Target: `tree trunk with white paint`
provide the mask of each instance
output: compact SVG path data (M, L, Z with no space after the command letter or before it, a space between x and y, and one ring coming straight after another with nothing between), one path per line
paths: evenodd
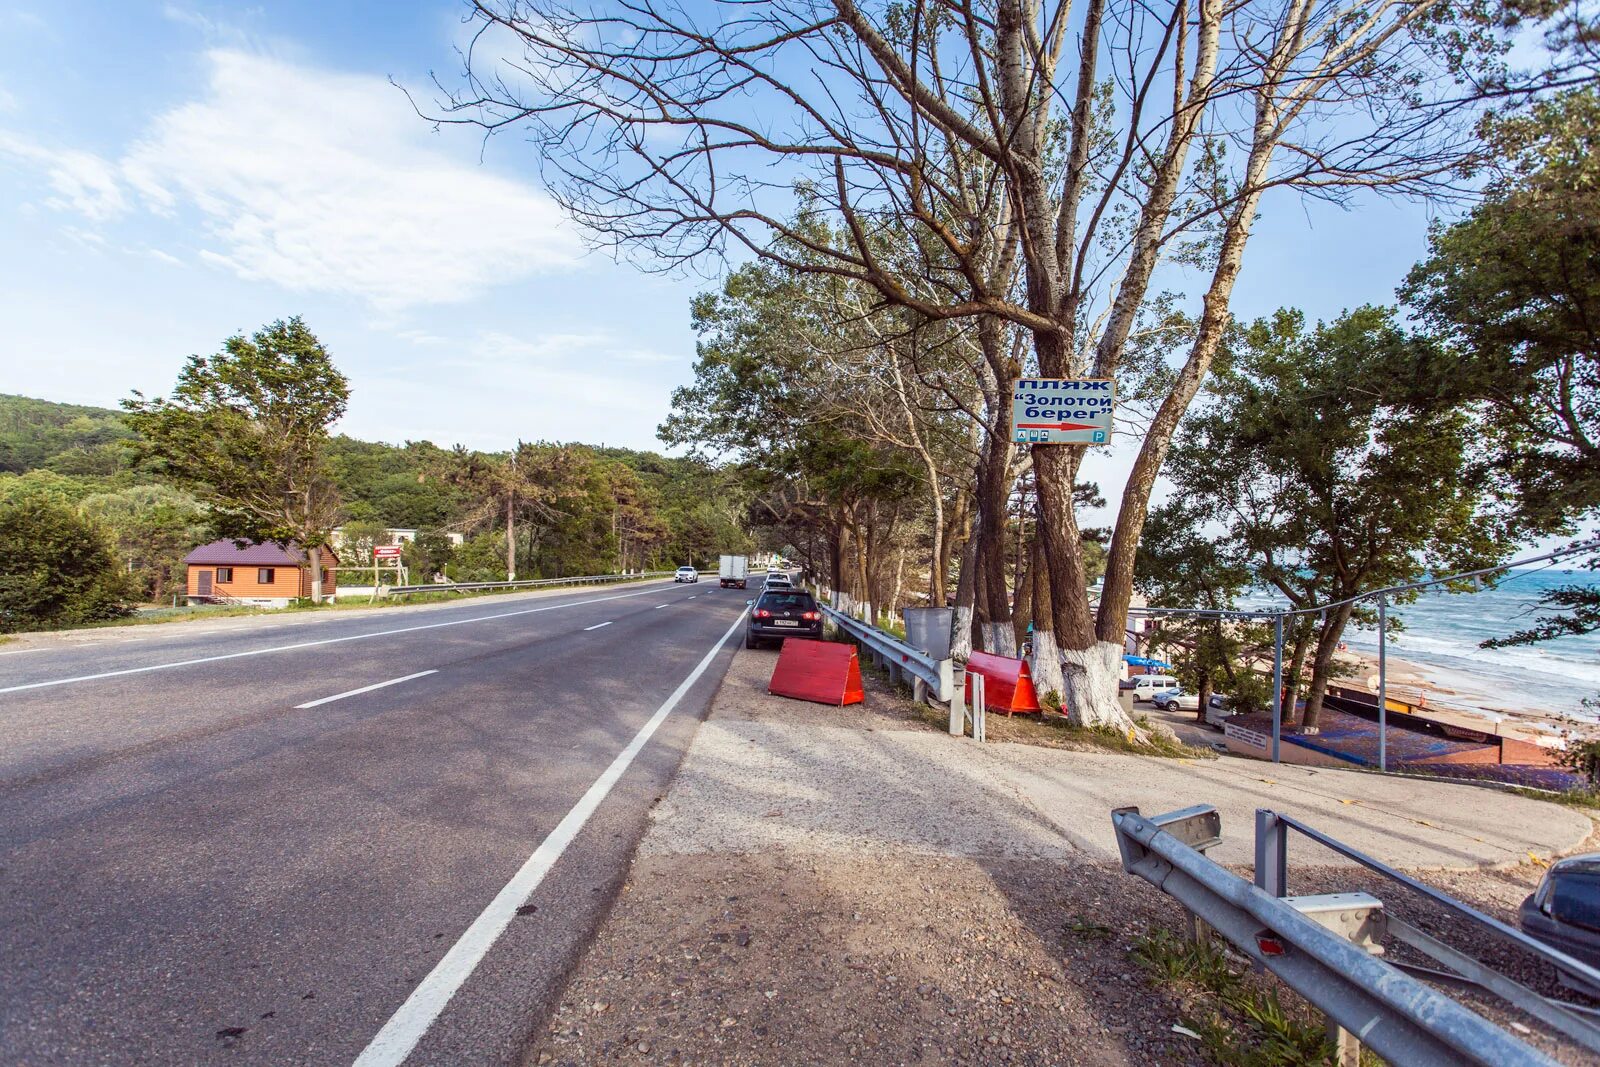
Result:
M1067 649L1062 652L1064 686L1063 704L1074 724L1090 728L1109 728L1127 736L1136 733L1135 726L1118 699L1118 694L1123 645L1106 642L1097 642L1088 649Z
M970 535L963 549L955 603L952 615L950 645L950 656L958 663L965 663L970 657L973 650L972 640L976 589L976 581L974 559L977 547Z
M1030 667L1035 689L1042 705L1048 703L1046 697L1054 693L1054 702L1063 703L1063 695L1066 688L1059 650L1052 630L1035 628L1032 641L1032 658Z
M311 599L313 603L322 603L324 598L322 577L321 556L321 546L311 546L307 553L310 570L311 592Z

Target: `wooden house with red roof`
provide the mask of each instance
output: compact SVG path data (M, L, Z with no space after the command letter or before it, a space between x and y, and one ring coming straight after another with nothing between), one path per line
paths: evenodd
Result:
M184 558L187 569L187 596L189 604L236 603L268 607L287 607L293 600L312 596L312 575L307 553L297 544L283 545L273 542L240 544L231 539L222 539L196 548ZM337 559L332 549L326 546L321 549L322 589L325 599L332 599L336 591Z

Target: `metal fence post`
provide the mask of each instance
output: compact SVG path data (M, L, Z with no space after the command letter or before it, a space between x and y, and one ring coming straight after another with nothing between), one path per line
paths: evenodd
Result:
M1254 885L1275 898L1287 896L1287 843L1288 829L1273 811L1266 809L1256 809Z
M1387 747L1386 743L1387 707L1386 684L1386 595L1380 594L1378 598L1378 628L1379 632L1378 663L1378 719L1379 763L1380 771L1387 772Z
M1280 749L1283 714L1282 669L1283 634L1283 614L1279 613L1274 620L1273 698L1273 714L1271 752L1272 763L1280 763Z

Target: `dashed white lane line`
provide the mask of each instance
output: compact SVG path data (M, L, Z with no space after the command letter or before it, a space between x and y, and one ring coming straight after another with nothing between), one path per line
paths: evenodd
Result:
M353 690L307 702L295 706L296 711L312 708L335 701L370 692L407 681L437 673L437 669L430 669L405 676L361 687Z
M0 688L0 694L110 678L247 657L375 638L494 620L658 593L660 589L645 589L637 592L589 599L495 614L399 628L371 633L307 641L285 645L99 673L24 684Z
M655 606L653 610L660 610L670 606L669 604L661 604Z
M655 732L707 669L718 652L745 621L743 611L731 625L543 842L392 1016L354 1062L353 1067L397 1067L406 1059L522 906L539 885Z
M696 595L692 595L687 598L691 600L696 598L698 596Z
M583 628L585 632L591 631L611 625L612 621L607 621L595 625Z

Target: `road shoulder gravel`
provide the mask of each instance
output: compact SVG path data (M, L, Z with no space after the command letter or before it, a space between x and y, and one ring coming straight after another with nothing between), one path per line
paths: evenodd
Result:
M922 1063L1125 1064L1207 1062L1199 1043L1180 1028L1194 1006L1193 991L1152 982L1130 953L1138 938L1157 928L1181 929L1184 914L1174 901L1124 873L1107 848L1112 793L1132 793L1153 812L1209 800L1235 776L1233 806L1306 799L1348 810L1376 841L1389 828L1388 860L1420 856L1449 868L1447 888L1507 919L1540 875L1540 865L1497 844L1475 852L1453 840L1465 833L1419 825L1398 796L1359 794L1359 776L1287 777L1283 789L1261 767L1230 760L1195 762L976 744L934 730L910 701L868 670L866 705L832 708L773 697L764 692L776 654L739 651L668 795L657 808L617 902L569 982L547 1030L527 1051L527 1063L904 1064ZM1319 889L1366 886L1354 870L1308 852L1295 855L1296 880ZM1556 850L1583 842L1592 827L1583 815L1548 837ZM1249 826L1225 815L1224 830L1248 850ZM1563 817L1575 813L1522 798L1508 798Z

